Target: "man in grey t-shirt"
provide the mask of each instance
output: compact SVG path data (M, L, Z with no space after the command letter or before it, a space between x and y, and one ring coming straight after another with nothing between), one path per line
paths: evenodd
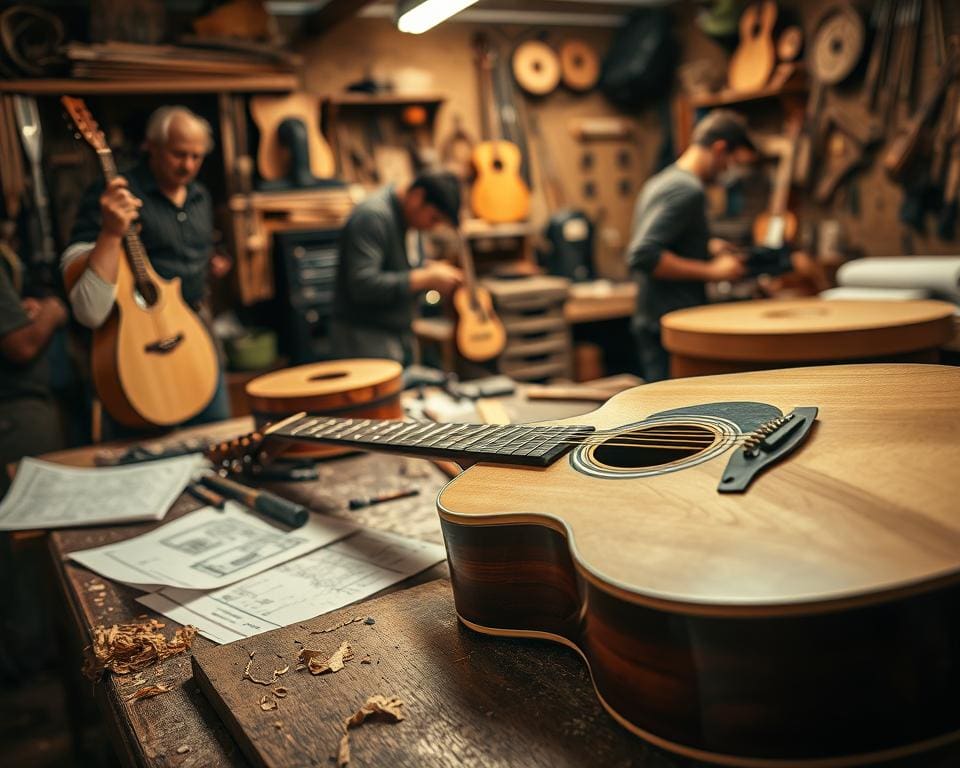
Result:
M737 164L753 161L756 153L742 118L729 110L714 110L694 127L690 145L675 162L646 182L636 204L627 258L631 271L638 283L638 301L633 326L644 378L648 381L664 380L669 374L668 357L660 342L660 318L669 311L705 303L705 282L739 279L746 269L731 243L709 236L704 185Z

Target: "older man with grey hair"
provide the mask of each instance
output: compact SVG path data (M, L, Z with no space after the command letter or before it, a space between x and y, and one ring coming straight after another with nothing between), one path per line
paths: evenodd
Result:
M208 275L221 276L230 268L229 260L213 255L213 210L209 192L196 178L204 159L214 146L210 123L183 106L165 106L153 112L147 123L144 158L137 166L106 184L94 184L83 198L61 265L64 269L76 259L86 257L86 267L70 291L69 300L78 322L94 330L105 322L115 307L119 260L123 258L124 234L135 221L140 225L139 236L156 271L165 279L180 278L183 299L198 312L206 299ZM229 417L229 404L222 376L218 390L209 406L190 423L201 423ZM105 437L124 432L115 425L105 424Z

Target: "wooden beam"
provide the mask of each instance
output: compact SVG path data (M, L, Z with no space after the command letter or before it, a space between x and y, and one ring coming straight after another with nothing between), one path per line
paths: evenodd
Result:
M324 34L337 25L355 16L366 6L374 0L330 0L326 4L315 12L305 17L304 30L310 35L320 35Z

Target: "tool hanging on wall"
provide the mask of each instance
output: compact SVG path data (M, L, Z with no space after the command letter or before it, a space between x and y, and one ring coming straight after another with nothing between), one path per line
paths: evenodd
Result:
M34 209L32 246L28 269L34 289L51 291L58 282L57 269L57 253L54 238L49 199L42 169L43 133L36 101L32 96L16 95L13 100L21 142L31 167L31 187Z

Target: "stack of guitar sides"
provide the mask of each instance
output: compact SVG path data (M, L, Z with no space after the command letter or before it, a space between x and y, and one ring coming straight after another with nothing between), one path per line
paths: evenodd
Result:
M564 316L564 305L567 298L570 282L567 278L548 276L532 276L521 279L488 279L481 281L492 295L496 311L507 331L507 343L499 358L499 369L501 373L520 381L542 381L556 377L570 378L572 374L572 346L570 328Z

